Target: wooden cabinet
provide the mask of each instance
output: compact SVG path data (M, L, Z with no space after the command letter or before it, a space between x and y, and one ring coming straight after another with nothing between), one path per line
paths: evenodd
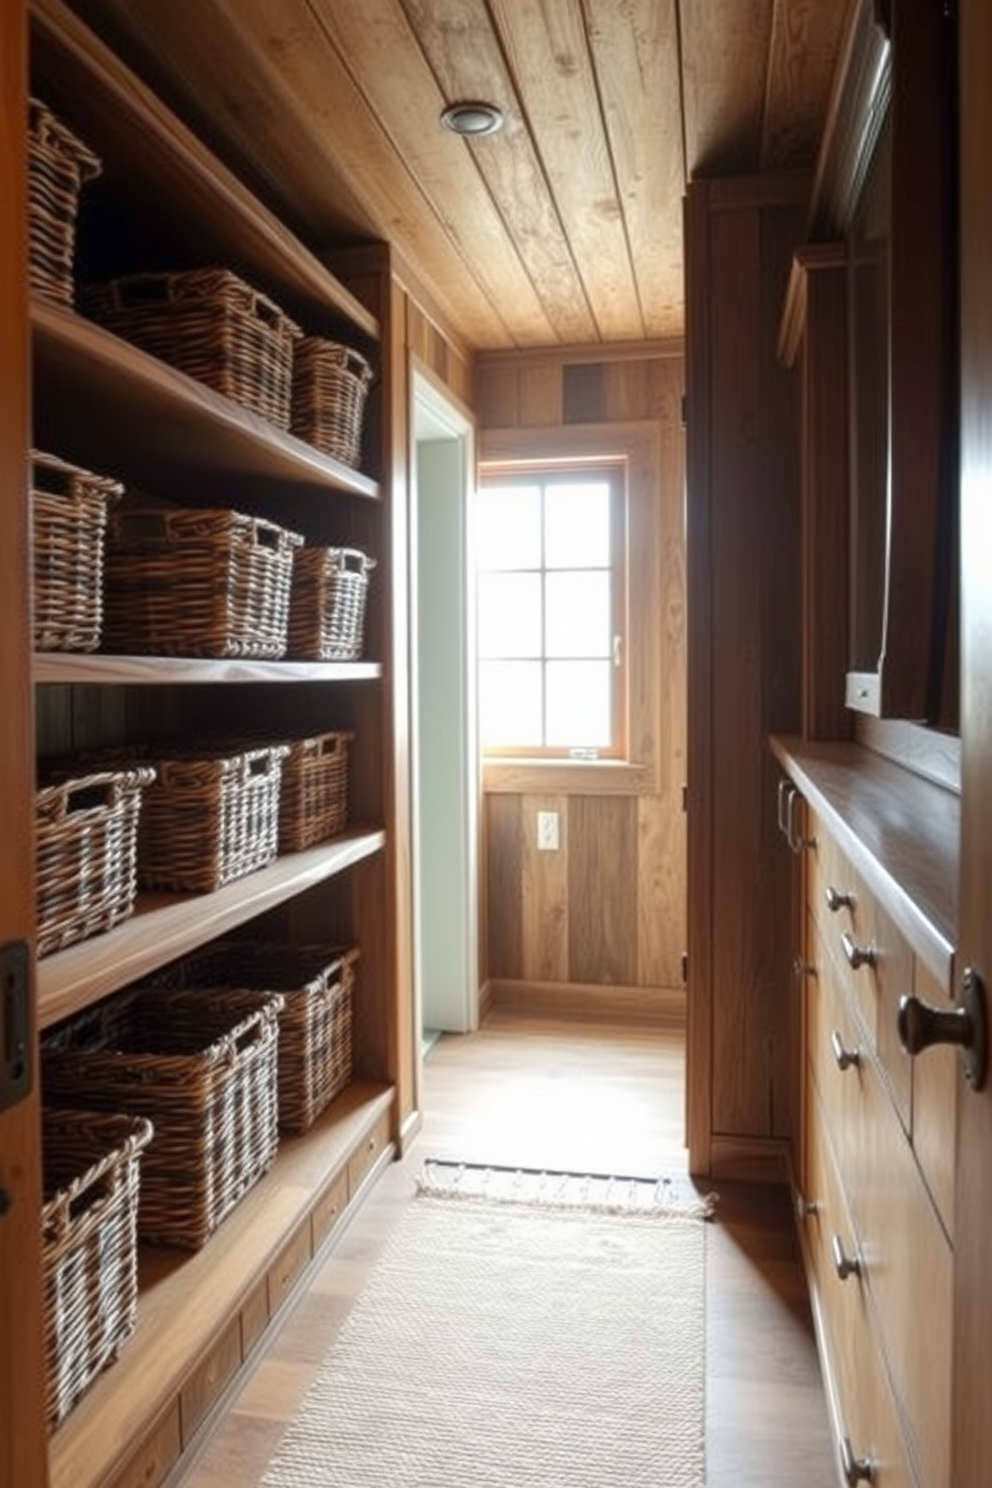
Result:
M115 929L43 958L37 965L38 1024L45 1029L204 943L238 930L289 941L346 940L362 947L354 1013L352 1082L304 1136L281 1139L277 1161L198 1253L142 1252L138 1328L113 1367L97 1380L50 1441L50 1483L68 1488L161 1483L341 1216L388 1159L412 1114L396 1083L410 1064L408 1012L399 1008L397 837L394 723L407 709L389 660L397 629L391 611L394 567L402 568L405 527L392 522L389 431L374 409L362 469L351 469L66 308L36 300L31 306L34 445L177 504L229 506L275 521L313 542L357 546L378 560L366 624L365 660L336 663L53 654L34 657L36 744L42 756L168 737L266 731L274 737L344 728L354 733L349 782L350 827L332 842L290 855L209 895L140 894L135 914ZM31 0L30 86L98 154L104 171L79 217L78 271L89 278L198 265L231 267L308 331L356 345L388 380L391 349L364 281L362 301L278 221L59 0ZM378 298L389 301L388 266Z
M822 1359L842 1458L872 1466L872 1482L918 1488L949 1488L954 1224L953 1175L956 1125L957 1055L944 1045L910 1058L897 1035L900 1000L911 993L938 1007L952 1000L959 803L954 794L856 746L778 744L779 759L806 801L804 857L806 912L804 999L804 1142L796 1182L800 1223Z
M800 716L800 594L797 424L794 383L775 358L778 316L795 245L804 228L807 181L792 175L775 179L696 180L688 188L685 223L686 286L688 703L688 862L687 1131L691 1165L695 1172L780 1178L796 1115L793 1105L795 1030L789 919L790 855L768 827L774 817L776 778L767 743L769 733L797 729Z

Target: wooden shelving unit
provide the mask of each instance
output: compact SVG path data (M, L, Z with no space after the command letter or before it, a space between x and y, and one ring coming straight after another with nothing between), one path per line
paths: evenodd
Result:
M36 654L31 660L39 754L252 727L276 738L347 726L354 736L348 831L206 895L140 893L134 914L118 927L38 961L36 975L38 1027L44 1030L216 938L241 932L298 941L351 941L361 948L353 1027L354 1079L303 1137L281 1138L275 1162L198 1253L142 1248L138 1327L115 1363L96 1380L49 1441L52 1488L130 1488L163 1482L332 1230L393 1153L405 1113L397 1112L396 1071L406 1060L396 986L395 816L392 719L402 711L390 662L392 566L403 561L388 511L389 453L374 417L363 469L345 466L66 308L35 301L30 308L34 386L34 446L179 504L232 506L282 523L312 542L356 544L378 560L366 624L367 656L358 662L215 660L155 656ZM309 332L347 341L373 360L384 378L389 348L376 317L221 163L61 0L30 0L31 86L97 153L105 167L91 210L79 225L79 257L89 273L116 275L164 265L141 260L150 247L178 255L174 267L225 264L270 296Z

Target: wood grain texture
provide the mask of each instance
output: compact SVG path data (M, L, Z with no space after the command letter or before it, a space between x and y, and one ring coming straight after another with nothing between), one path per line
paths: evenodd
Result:
M829 96L845 18L844 6L823 5L816 0L775 0L769 49L761 157L763 168L773 170L804 163L813 157L820 140L823 101Z
M799 368L802 429L803 534L802 541L803 587L803 733L810 738L849 738L852 720L845 706L843 682L849 659L847 631L848 509L848 467L846 272L843 250L838 250L835 261L824 263L822 257L800 269L806 277L804 341Z
M488 962L489 975L494 978L515 978L523 964L522 919L522 858L523 802L520 796L489 795L485 799L487 858L485 878L487 884Z
M992 752L988 722L992 714L992 654L987 640L992 631L992 584L985 555L990 551L992 436L988 415L992 398L992 206L987 187L987 142L992 134L992 96L988 84L992 62L992 12L978 0L960 0L961 297L961 389L962 811L959 967L974 966L988 990L992 983L992 864L988 825L992 818ZM992 1376L992 1333L986 1324L991 1310L987 1236L992 1208L992 1082L975 1096L958 1083L958 1161L956 1175L952 1476L956 1488L979 1488L992 1479L992 1420L980 1382Z
M687 180L703 175L724 175L753 172L760 168L766 77L766 58L772 31L773 0L717 0L704 6L682 1L679 6L683 57L684 120Z
M637 983L637 919L636 879L629 870L636 861L637 839L636 803L628 797L577 797L568 802L568 834L571 847L568 868L569 926L569 979L581 982Z
M568 798L559 796L526 796L521 801L522 851L522 961L519 974L529 982L563 982L569 980L569 873L570 837L568 827ZM558 819L559 847L557 851L539 850L537 843L537 820L539 812L553 812Z
M30 670L24 642L29 633L29 505L27 487L30 377L27 313L27 191L24 122L27 115L27 7L15 2L0 12L0 210L5 232L0 264L0 483L4 492L4 576L0 591L0 664L5 702L0 730L0 773L5 783L4 833L0 842L0 945L23 943L29 956L36 930L33 883L34 779ZM27 1097L0 1112L0 1189L5 1197L0 1222L0 1419L17 1427L0 1431L0 1478L3 1482L45 1485L47 1478L44 1412L45 1370L41 1321L42 1282L38 1219L42 1200L38 1124L37 1050L32 975L29 969L26 1054L32 1074ZM4 1065L17 1063L17 1051L7 1048L9 1020L0 1034Z
M707 1162L707 1145L716 1134L739 1141L787 1137L793 1118L793 1016L790 1004L792 949L789 944L790 856L775 836L775 777L766 748L775 716L799 716L798 514L793 392L774 354L791 253L803 224L790 181L753 180L700 182L691 190L687 211L687 249L690 265L688 505L689 603L689 1042L692 1078L690 1143L694 1161Z

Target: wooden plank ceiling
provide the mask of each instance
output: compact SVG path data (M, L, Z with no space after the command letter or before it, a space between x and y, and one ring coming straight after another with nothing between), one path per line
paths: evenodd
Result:
M401 250L468 347L481 349L629 342L680 337L683 329L682 196L691 176L812 167L828 104L849 0L168 0L70 0L71 7L114 44L313 247L384 238ZM440 128L439 115L448 102L489 99L506 115L501 132L468 142Z

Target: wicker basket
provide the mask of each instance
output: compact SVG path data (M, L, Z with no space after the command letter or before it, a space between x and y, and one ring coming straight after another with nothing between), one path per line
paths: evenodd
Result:
M354 468L360 463L364 407L373 372L367 360L355 350L334 341L314 336L303 336L295 349L292 380L291 431L321 451Z
M126 750L103 751L82 757L99 765L151 763L156 777L145 793L137 842L137 878L142 888L209 893L273 862L278 852L279 803L283 764L289 749L285 744L234 745L207 743L182 748L147 745Z
M100 174L101 162L44 103L32 98L29 102L28 135L29 164L28 181L29 246L29 278L31 290L43 298L71 309L74 301L74 270L76 223L82 186Z
M284 740L289 752L284 763L280 795L279 820L279 852L284 853L299 851L333 837L345 827L348 816L348 765L349 745L354 736L351 732L329 731L314 736Z
M183 960L172 972L183 986L251 988L281 993L285 1003L279 1018L278 1091L280 1128L288 1132L302 1133L352 1079L352 1022L358 948L222 941L213 944Z
M137 1224L141 1155L152 1137L152 1125L143 1117L87 1111L44 1109L42 1118L45 1198L41 1218L43 1308L46 1360L46 1419L50 1433L67 1416L93 1378L115 1359L135 1327L137 1300Z
M294 554L303 539L269 521L224 509L184 509L150 502L110 513L106 540L103 650L137 654L278 659L285 654Z
M137 842L143 799L155 776L152 768L95 769L89 773L47 782L36 792L37 953L40 957L113 927L132 913L136 891Z
M303 547L297 552L294 565L289 609L287 651L294 658L316 660L354 660L361 657L364 643L364 624L370 571L376 562L357 549L328 547Z
M294 344L301 332L274 302L225 268L205 268L179 272L137 274L84 288L81 305L87 314L108 329L284 430L289 428Z
M198 1249L275 1159L278 1139L277 1070L280 996L249 992L189 993L157 987L135 989L90 1008L46 1037L42 1044L42 1072L46 1101L133 1113L151 1120L155 1134L143 1158L137 1233L144 1240Z
M103 578L104 546L108 504L121 495L124 486L112 479L90 473L55 456L35 451L31 453L31 492L33 584L33 642L37 651L92 652L100 645L103 610Z

